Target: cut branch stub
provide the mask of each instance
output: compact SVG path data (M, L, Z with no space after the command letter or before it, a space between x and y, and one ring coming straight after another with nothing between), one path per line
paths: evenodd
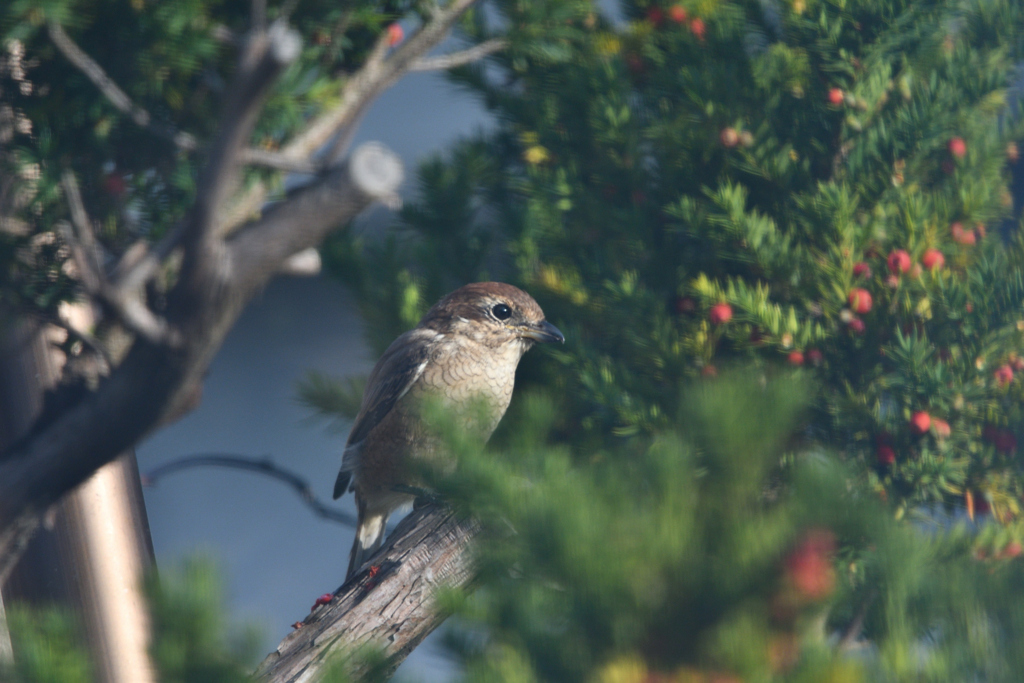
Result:
M329 605L315 609L296 631L289 635L258 667L254 677L263 683L298 683L316 680L335 659L367 647L375 648L384 655L392 672L422 639L443 622L447 615L438 610L434 597L439 588L465 588L474 578L469 543L480 527L476 521L459 518L451 509L426 505L417 509L399 524L380 551L370 560L367 566L340 589ZM357 656L347 660L346 668L355 679L364 671Z

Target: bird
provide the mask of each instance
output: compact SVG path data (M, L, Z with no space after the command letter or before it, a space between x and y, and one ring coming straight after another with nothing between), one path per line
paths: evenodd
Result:
M465 410L483 403L483 424L476 424L486 442L502 418L511 400L516 369L523 354L537 342L565 342L565 337L545 316L540 306L528 293L512 285L499 282L470 283L448 294L428 310L416 327L399 336L384 352L369 375L360 406L344 450L333 494L336 500L350 490L355 493L357 528L345 581L359 571L367 559L381 547L389 517L397 511L408 508L415 500L408 464L413 460L434 462L438 446L417 410L424 400L438 400L450 407Z

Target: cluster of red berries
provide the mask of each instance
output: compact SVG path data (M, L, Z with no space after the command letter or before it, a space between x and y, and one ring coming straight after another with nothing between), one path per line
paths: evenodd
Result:
M686 9L681 4L673 4L668 10L667 14L669 19L676 24L687 24L690 31L698 40L703 41L706 34L706 26L704 21L699 17L690 18ZM647 17L649 21L657 27L661 26L666 17L666 12L656 5L647 10Z

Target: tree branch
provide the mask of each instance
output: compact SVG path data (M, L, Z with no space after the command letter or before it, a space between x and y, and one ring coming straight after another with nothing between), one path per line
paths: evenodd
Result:
M74 174L66 169L62 176L62 186L69 205L73 225L77 230L62 229L63 237L67 241L79 270L82 284L88 293L96 298L114 313L127 328L156 344L178 344L180 340L177 334L164 319L152 312L135 291L113 285L107 279L99 259L99 245L95 238L78 189Z
M459 519L450 509L427 505L417 509L400 523L380 551L371 558L368 567L354 576L338 590L330 604L311 613L297 630L285 638L257 669L253 676L264 683L296 683L314 680L338 657L343 657L365 646L378 648L386 659L392 673L419 642L448 616L438 611L434 598L439 587L458 589L468 586L474 575L468 544L480 528L476 521ZM362 663L354 657L344 664L355 680L362 672Z
M273 478L286 484L296 491L304 503L319 517L355 528L358 523L353 515L334 508L319 500L306 480L293 472L277 465L268 456L257 458L231 454L213 453L193 455L177 458L152 469L141 476L143 486L148 487L155 486L159 480L168 475L186 469L200 467L220 467L254 472Z
M59 24L51 22L47 26L48 35L53 43L65 58L81 72L102 92L115 108L127 115L139 126L172 143L178 148L191 151L197 149L197 143L194 137L187 133L179 132L172 126L154 121L147 110L135 104L130 98L106 73L101 66L85 53L67 34Z
M351 128L373 101L410 69L411 65L439 44L446 36L453 25L475 0L452 0L442 8L414 35L386 59L389 45L387 35L381 35L363 66L349 80L343 89L339 105L315 118L279 152L282 157L306 161L340 132ZM267 195L267 185L256 181L232 209L232 216L236 217L225 222L221 229L224 234L231 231L238 216L242 220L259 210ZM347 136L343 136L325 158L327 167L335 162L347 146Z
M237 184L240 153L251 135L259 112L272 84L283 68L297 58L301 48L299 35L282 23L275 22L266 32L260 32L251 36L244 50L238 75L226 99L224 116L220 130L211 148L208 162L200 178L197 195L190 221L185 226L183 238L186 248L196 259L192 262L200 268L209 265L207 250L211 247L219 212ZM188 249L202 244L203 249Z
M108 75L99 64L90 57L71 39L60 25L52 22L47 27L49 37L61 54L96 86L113 106L131 118L137 125L170 142L183 151L194 151L199 148L195 137L188 133L178 131L173 125L156 122L148 111L135 103ZM287 172L316 174L321 169L310 162L287 157L277 153L258 149L243 150L240 161L245 164L265 167ZM226 31L225 27L217 27Z
M508 41L504 39L491 39L475 46L461 51L432 57L423 57L414 61L408 69L413 72L418 72L450 69L477 61L487 56L503 50L509 45Z
M329 231L349 221L373 202L393 196L402 177L399 159L379 145L371 144L356 149L348 163L311 183L219 249L217 267L186 270L168 294L166 319L180 334L180 345L157 344L145 338L136 339L126 357L97 388L56 415L50 416L0 458L0 577L15 561L22 543L37 525L39 516L55 501L159 426L187 411L213 357L247 302L276 274L287 257L320 243ZM183 242L186 263L202 260L194 251L204 249L205 238Z

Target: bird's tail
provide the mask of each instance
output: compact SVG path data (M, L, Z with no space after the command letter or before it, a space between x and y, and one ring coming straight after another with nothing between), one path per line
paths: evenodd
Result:
M365 514L361 509L355 537L350 555L350 560L346 576L346 581L352 577L363 565L381 546L384 538L388 516L380 514L373 515Z

